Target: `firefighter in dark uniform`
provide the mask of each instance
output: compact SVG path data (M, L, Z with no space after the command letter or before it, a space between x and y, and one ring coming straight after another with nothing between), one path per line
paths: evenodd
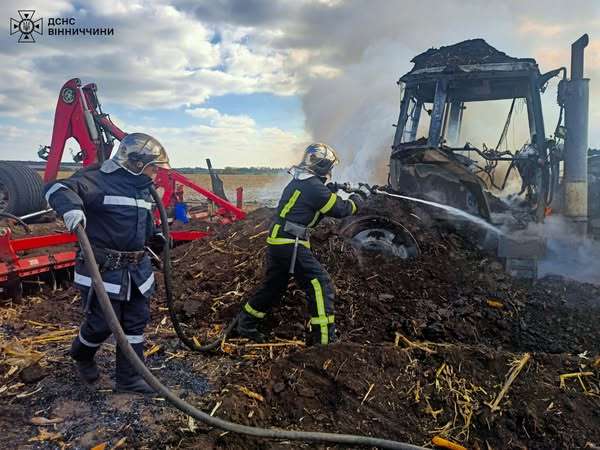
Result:
M123 139L115 155L100 166L91 166L77 172L69 178L49 183L44 190L49 204L63 219L68 230L73 231L79 223L84 226L94 251L106 291L127 338L138 355L143 361L144 329L150 317L149 300L154 291L155 281L150 259L144 249L149 241L159 242L164 239L155 226L152 211L152 198L148 190L159 167L169 168L167 154L159 142L150 136L142 133L131 133ZM74 281L81 292L85 316L78 335L73 341L70 353L83 380L90 383L99 378L99 371L94 359L95 353L111 333L94 292L90 275L86 270L82 256L78 255L75 266ZM127 360L121 348L116 348L116 392L153 393L153 389L141 378Z
M276 214L267 238L266 274L262 284L252 297L243 307L238 320L237 331L239 335L260 342L264 341L265 337L258 329L258 324L286 290L291 275L306 293L310 315L311 331L307 343L326 345L334 341L335 337L334 302L334 287L329 276L311 252L309 240L309 230L317 225L324 215L339 218L354 214L364 201L360 195L353 194L348 200L344 200L336 195L334 185L325 183L338 159L332 148L326 144L316 143L307 147L301 163L290 170L293 178L285 188L279 201ZM369 192L366 188L363 196L368 196Z

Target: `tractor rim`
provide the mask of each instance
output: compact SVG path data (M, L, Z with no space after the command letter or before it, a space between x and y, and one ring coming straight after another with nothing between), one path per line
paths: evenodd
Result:
M347 220L340 230L342 235L350 239L353 244L359 251L367 253L377 253L406 260L417 256L420 252L418 244L410 232L400 223L381 216L362 216Z
M409 252L405 244L396 242L396 234L389 230L381 228L370 228L358 232L352 239L363 251L377 253L382 253L391 256L397 257L401 259L409 259Z

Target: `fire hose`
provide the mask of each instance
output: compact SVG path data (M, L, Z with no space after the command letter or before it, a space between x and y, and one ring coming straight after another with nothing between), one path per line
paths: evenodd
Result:
M284 440L295 440L307 442L324 442L351 445L358 445L400 450L424 450L422 447L390 440L366 436L316 432L311 432L271 429L242 425L212 416L198 409L177 396L156 378L137 355L130 344L113 309L109 298L107 294L87 235L80 223L75 229L86 266L92 280L92 286L95 292L105 319L119 346L123 351L127 359L141 377L160 395L182 412L206 424L223 430L257 437ZM165 270L165 285L170 282L170 272ZM165 260L164 268L169 266L169 261ZM166 249L170 245L165 245Z
M0 217L4 217L8 219L11 219L15 221L21 226L23 227L26 232L26 233L30 234L31 230L27 224L25 223L23 219L12 214L5 212L0 212Z
M162 232L167 241L164 246L163 251L163 256L162 269L164 276L165 293L169 314L175 331L180 341L191 350L201 352L208 352L213 350L218 347L231 331L237 323L237 317L227 326L219 337L206 345L200 345L192 339L187 336L176 313L173 295L170 256L170 237L167 213L155 188L150 186L150 192L157 206L160 216Z

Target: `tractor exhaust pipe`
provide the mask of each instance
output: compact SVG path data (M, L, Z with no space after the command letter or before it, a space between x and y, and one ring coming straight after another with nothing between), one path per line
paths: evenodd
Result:
M589 35L585 34L572 44L571 67L571 79L566 81L565 92L565 123L567 130L565 141L564 184L564 194L565 216L570 219L574 230L579 235L587 235L588 219L588 189L587 174L589 91L589 79L583 77L584 61L584 50L589 42Z
M571 49L571 80L579 80L583 79L584 67L584 50L587 46L589 42L589 36L585 34L572 44Z

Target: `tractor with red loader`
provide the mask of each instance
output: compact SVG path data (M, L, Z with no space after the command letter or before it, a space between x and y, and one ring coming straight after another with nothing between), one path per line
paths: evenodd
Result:
M56 106L51 144L40 149L38 155L46 161L43 179L32 167L15 161L0 161L0 219L19 223L27 230L24 235L16 237L10 226L0 226L0 293L17 299L21 294L24 280L39 283L40 279L56 281L56 273L74 266L76 251L74 243L78 240L73 234L65 232L52 232L33 236L25 221L49 213L48 205L43 196L43 185L56 179L59 173L66 142L73 137L79 145L80 151L74 155L74 161L84 167L102 162L110 157L116 140L121 140L128 134L112 122L109 114L103 112L97 93L97 86L93 83L82 85L81 79L73 78L62 86ZM238 188L237 205L232 204L224 197L220 182L211 191L173 169L160 169L155 180L156 187L162 191L162 203L168 211L173 211L175 204L183 202L183 187L188 188L208 200L217 209L212 213L199 214L223 223L244 219L246 214L242 209L241 188ZM195 240L207 236L207 230L190 230L171 231L171 237L174 242ZM220 181L210 167L212 180Z

